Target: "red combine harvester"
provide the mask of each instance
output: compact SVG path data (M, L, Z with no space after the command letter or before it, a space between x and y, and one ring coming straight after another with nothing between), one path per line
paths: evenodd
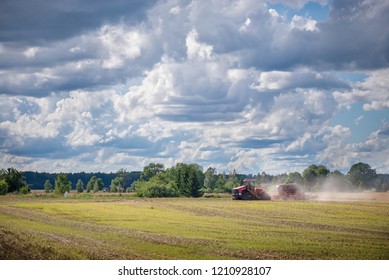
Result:
M232 199L237 200L271 200L271 199L270 195L266 193L266 192L263 188L259 188L255 187L255 185L254 180L250 179L245 179L244 181L243 179L244 185L237 187L232 190Z
M276 198L275 196L276 199L291 200L289 199L296 200L305 200L306 198L306 196L304 192L299 188L297 184L291 183L289 184L283 184L279 185L276 187L278 191L279 194Z

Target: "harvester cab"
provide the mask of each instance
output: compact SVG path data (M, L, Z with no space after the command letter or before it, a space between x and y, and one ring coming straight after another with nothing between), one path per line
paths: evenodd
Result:
M243 180L243 185L240 186L233 189L232 194L232 199L237 200L271 200L271 199L270 195L266 193L266 192L263 188L259 188L255 186L255 181L252 179L247 179Z

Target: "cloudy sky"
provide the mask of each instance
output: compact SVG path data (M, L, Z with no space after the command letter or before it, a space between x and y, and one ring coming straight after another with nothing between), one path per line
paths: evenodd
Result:
M77 0L61 1L39 0L1 0L0 5L0 168L15 167L21 170L57 172L64 171L115 171L119 169L140 170L150 162L162 162L168 167L178 162L197 163L206 168L213 165L220 172L234 170L255 174L263 171L274 174L302 170L311 164L323 164L332 170L336 169L347 172L352 164L361 161L368 163L380 173L389 173L389 0L245 0L207 1Z

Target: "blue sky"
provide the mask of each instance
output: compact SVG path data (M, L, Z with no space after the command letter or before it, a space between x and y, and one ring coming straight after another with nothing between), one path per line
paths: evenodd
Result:
M179 162L198 163L205 168L212 166L220 172L236 171L255 174L263 171L273 174L303 170L311 164L323 164L332 170L337 169L346 173L355 162L367 162L380 173L389 173L389 58L389 3L385 0L289 0L179 1L175 0L135 1L71 1L59 2L44 0L35 2L3 0L0 4L0 157L0 168L15 167L19 169L55 172L99 171L114 172L119 169L140 170L150 162L160 162L169 167Z
M349 127L351 131L351 136L347 142L350 143L357 143L362 142L368 138L371 133L380 129L384 122L388 120L389 116L388 110L381 110L367 111L363 110L363 104L358 102L357 102L348 109L344 109L339 112L331 119L331 123L334 125L340 124L344 126Z
M271 9L275 9L280 15L285 16L288 20L292 20L292 18L296 15L314 19L318 22L323 22L328 19L330 5L330 1L321 1L324 3L310 2L304 2L296 7L288 5L288 1L285 1L285 3L280 2L270 3L267 4L267 8Z

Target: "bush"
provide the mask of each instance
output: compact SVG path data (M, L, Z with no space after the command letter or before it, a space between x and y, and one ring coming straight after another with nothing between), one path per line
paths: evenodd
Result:
M6 195L8 192L9 188L7 183L5 179L1 179L0 182L0 195Z
M21 187L26 186L26 184L23 179L23 173L14 168L8 168L7 170L3 169L0 172L0 178L4 179L6 182L8 186L8 192L15 192L15 193L19 191Z
M110 192L117 192L117 188L116 185L111 185L110 188Z
M175 190L167 186L150 186L143 190L143 196L148 197L174 197L178 196L178 195Z
M24 195L30 193L30 188L26 186L24 186L19 189L19 194L23 194Z
M49 180L46 180L44 184L44 189L46 193L49 193L53 191L53 188Z
M151 179L150 181L137 181L135 184L135 189L138 196L143 197L176 197L179 195L176 189L170 184L166 181L163 175L159 174Z

